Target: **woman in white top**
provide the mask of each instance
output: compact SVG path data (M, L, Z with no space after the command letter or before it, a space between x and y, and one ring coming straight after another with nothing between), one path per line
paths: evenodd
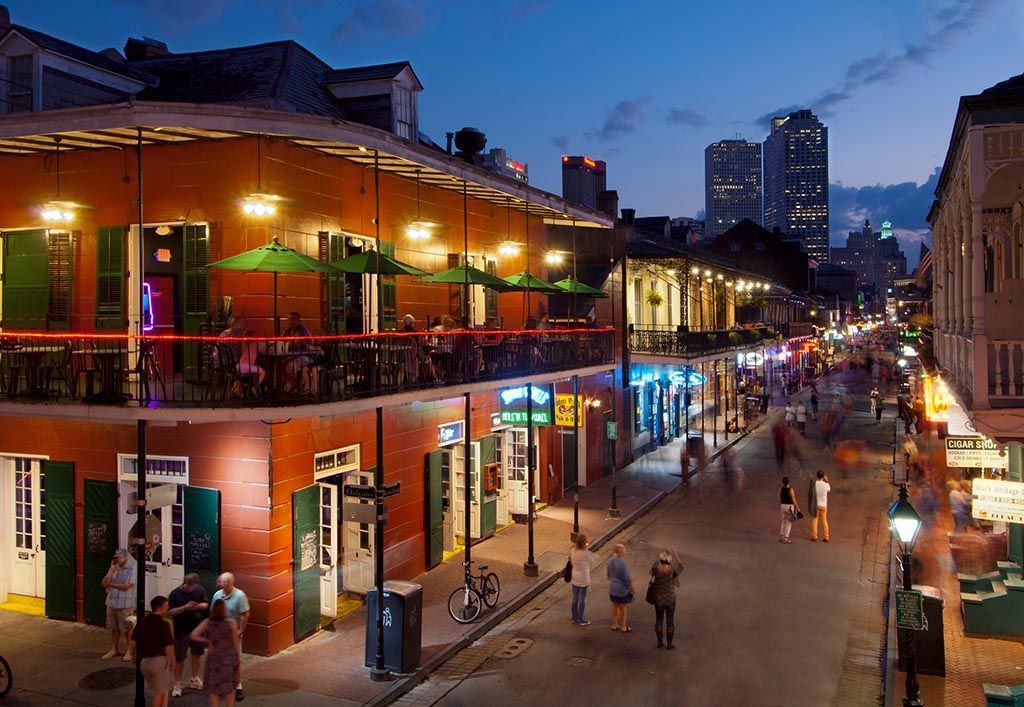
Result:
M596 564L596 555L587 549L589 544L587 537L581 533L577 537L574 545L570 552L570 560L572 564L572 576L571 580L572 588L571 619L573 623L583 626L589 625L590 621L585 619L585 610L586 598L591 582L590 576L592 567Z
M791 401L786 403L785 410L785 415L784 419L786 424L786 427L791 428L793 425L795 418L795 409Z

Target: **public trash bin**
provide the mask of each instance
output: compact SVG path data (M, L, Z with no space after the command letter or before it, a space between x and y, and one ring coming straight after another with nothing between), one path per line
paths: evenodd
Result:
M945 676L943 606L940 590L935 587L914 584L913 589L922 592L923 612L926 630L916 631L916 658L917 672L924 675ZM905 659L906 631L900 630L898 634L898 670L906 671ZM895 609L890 609L890 620L895 621Z
M385 581L384 586L384 654L386 668L399 673L411 673L420 663L422 639L422 585L404 581ZM367 610L365 652L365 665L370 668L376 664L377 644L377 592L375 586L367 592Z

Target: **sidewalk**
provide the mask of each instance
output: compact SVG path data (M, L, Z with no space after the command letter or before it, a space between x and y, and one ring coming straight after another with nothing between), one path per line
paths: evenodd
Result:
M366 608L340 619L314 636L272 657L243 656L243 673L247 704L357 705L386 703L414 686L436 666L486 632L557 579L568 555L573 514L572 495L540 512L535 523L535 559L541 571L538 578L524 577L522 567L527 555L527 526L518 524L505 528L495 537L473 547L472 558L500 575L502 600L496 610L486 611L475 625L456 624L447 613L448 596L462 581L462 553L414 579L423 586L423 651L420 671L387 683L373 683L363 663ZM0 650L11 664L16 683L5 703L13 705L131 705L134 693L134 669L121 661L101 662L98 657L109 647L109 634L103 629L82 624L48 620L0 610ZM620 517L610 518L611 476L579 490L580 531L590 536L594 548L637 519L678 484L678 441L615 473ZM186 707L208 704L205 692L188 691L173 704Z

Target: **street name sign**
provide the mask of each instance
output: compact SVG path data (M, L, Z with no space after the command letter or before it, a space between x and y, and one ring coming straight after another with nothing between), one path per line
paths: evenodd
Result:
M618 425L616 421L607 421L606 426L606 433L607 439L612 440L616 440L618 431Z
M896 612L896 622L898 628L914 630L924 630L924 622L922 592L915 590L896 590L895 594Z
M353 485L344 485L344 496L347 497L364 499L375 500L377 496L375 487L371 485Z
M978 478L972 481L972 517L983 520L1019 523L1024 523L1024 483L1020 482Z
M953 468L987 468L1008 469L1008 456L1005 451L993 442L982 437L948 436L945 440L946 458L947 466Z
M389 497L397 494L401 491L401 486L400 482L395 482L390 484L386 484L381 487L381 493L382 497Z

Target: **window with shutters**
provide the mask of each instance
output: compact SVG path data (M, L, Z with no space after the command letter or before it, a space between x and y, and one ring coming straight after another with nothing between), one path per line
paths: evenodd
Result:
M346 330L345 323L346 306L345 301L345 292L346 288L345 275L336 273L326 273L323 279L323 298L324 306L322 318L322 324L325 331L332 334L344 334ZM339 233L319 232L319 259L326 264L336 262L346 257L344 235Z
M99 228L97 232L97 253L96 258L97 266L96 325L97 329L122 330L125 326L125 254L126 228L122 226Z
M382 319L380 331L395 331L397 327L397 296L396 275L382 275L381 280L381 311ZM393 242L381 241L381 254L394 258L396 250Z
M32 55L7 56L7 75L5 112L9 113L28 112L33 110L33 94L34 78L33 74L34 62Z
M209 232L206 224L191 224L184 227L184 314L186 318L199 318L205 321L208 315L210 300L209 271L206 267L209 263Z
M498 292L490 288L484 288L485 308L485 317L498 319ZM485 271L489 274L493 275L497 277L496 261L493 259L485 259Z
M50 231L48 235L49 258L48 273L48 329L68 329L70 325L72 278L72 253L73 243L72 234L68 232L56 232Z

